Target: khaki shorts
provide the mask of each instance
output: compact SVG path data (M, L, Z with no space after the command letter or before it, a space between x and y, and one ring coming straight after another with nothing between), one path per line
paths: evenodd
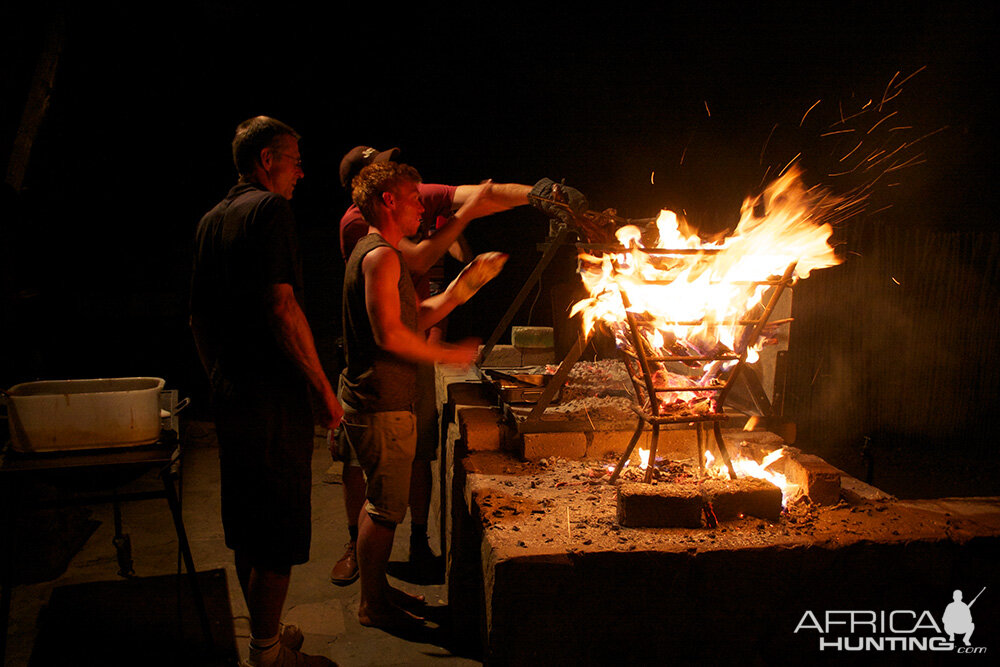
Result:
M417 396L413 407L417 422L417 441L414 459L418 461L436 461L439 442L440 427L436 402L434 364L419 364L417 374ZM333 461L342 461L345 466L361 467L361 463L344 434L344 429L339 428L328 433L327 441Z
M401 523L408 508L411 471L417 440L416 416L410 410L373 413L346 413L340 429L342 439L347 441L357 458L366 476L367 498L365 509L372 517L395 523Z

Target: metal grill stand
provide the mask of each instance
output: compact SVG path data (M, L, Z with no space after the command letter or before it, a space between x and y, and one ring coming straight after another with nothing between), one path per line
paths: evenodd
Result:
M746 357L751 346L759 337L785 287L792 282L796 263L790 263L779 280L757 281L753 285L770 285L774 288L766 306L734 322L719 322L720 325L738 325L744 327L743 333L738 340L735 351L704 356L674 354L667 356L657 356L642 337L638 321L625 290L620 291L626 314L631 349L621 349L635 392L635 400L631 407L638 417L637 425L632 437L609 480L615 482L629 458L646 424L651 425L650 455L644 478L645 483L651 482L655 465L659 428L663 424L695 423L697 431L697 458L700 470L704 471L703 452L708 440L708 424L711 423L719 452L727 467L731 479L736 479L736 474L721 432L720 422L728 417L723 412L724 400L746 364ZM654 387L654 373L663 362L702 362L706 361L719 362L736 361L722 386L706 387L693 385L678 387L674 386L658 388ZM679 391L716 392L711 412L702 415L672 415L662 413L657 395ZM676 322L676 324L696 325L701 323Z

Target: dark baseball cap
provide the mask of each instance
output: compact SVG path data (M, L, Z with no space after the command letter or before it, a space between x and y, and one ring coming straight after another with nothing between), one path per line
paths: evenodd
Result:
M400 150L396 147L380 152L374 148L366 146L356 146L344 156L340 164L340 182L344 188L350 189L353 178L366 166L375 162L397 161Z

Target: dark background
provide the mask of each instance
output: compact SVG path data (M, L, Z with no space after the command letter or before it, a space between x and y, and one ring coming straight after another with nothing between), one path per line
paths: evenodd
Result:
M741 198L799 154L806 181L846 194L875 180L876 171L835 177L844 148L823 132L912 73L890 106L907 141L930 135L905 151L915 164L874 182L864 210L839 224L835 235L846 264L816 273L797 287L786 412L799 424L799 445L864 478L868 471L863 451L874 455L873 482L901 495L1000 494L996 457L1000 247L995 225L996 189L991 177L996 145L993 104L995 9L964 3L913 3L753 10L607 7L585 13L559 6L391 9L387 6L318 11L287 3L263 11L231 3L165 4L142 8L88 2L3 9L0 155L9 155L47 28L56 17L65 20L65 38L49 108L36 138L22 192L4 191L0 228L4 348L0 386L41 378L155 375L194 399L193 415L208 414L206 389L187 326L186 301L194 227L235 181L228 142L237 123L258 113L276 116L299 130L306 175L294 197L306 268L306 308L325 361L333 368L343 262L338 253L336 224L349 199L336 180L340 157L354 145L397 146L429 183L530 182L547 176L580 188L596 210L612 207L629 217L654 216L661 207L682 210L707 232L732 224ZM476 251L503 250L513 256L503 274L451 321L450 335L487 337L536 262L549 225L536 210L517 209L474 224L466 234ZM515 321L541 325L553 321L549 290L573 270L559 262Z

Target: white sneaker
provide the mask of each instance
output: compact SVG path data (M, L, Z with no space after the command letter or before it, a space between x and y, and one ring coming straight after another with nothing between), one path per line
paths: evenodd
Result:
M277 655L271 660L266 662L249 659L240 663L241 667L337 667L337 663L323 656L308 655L289 648L279 641Z

